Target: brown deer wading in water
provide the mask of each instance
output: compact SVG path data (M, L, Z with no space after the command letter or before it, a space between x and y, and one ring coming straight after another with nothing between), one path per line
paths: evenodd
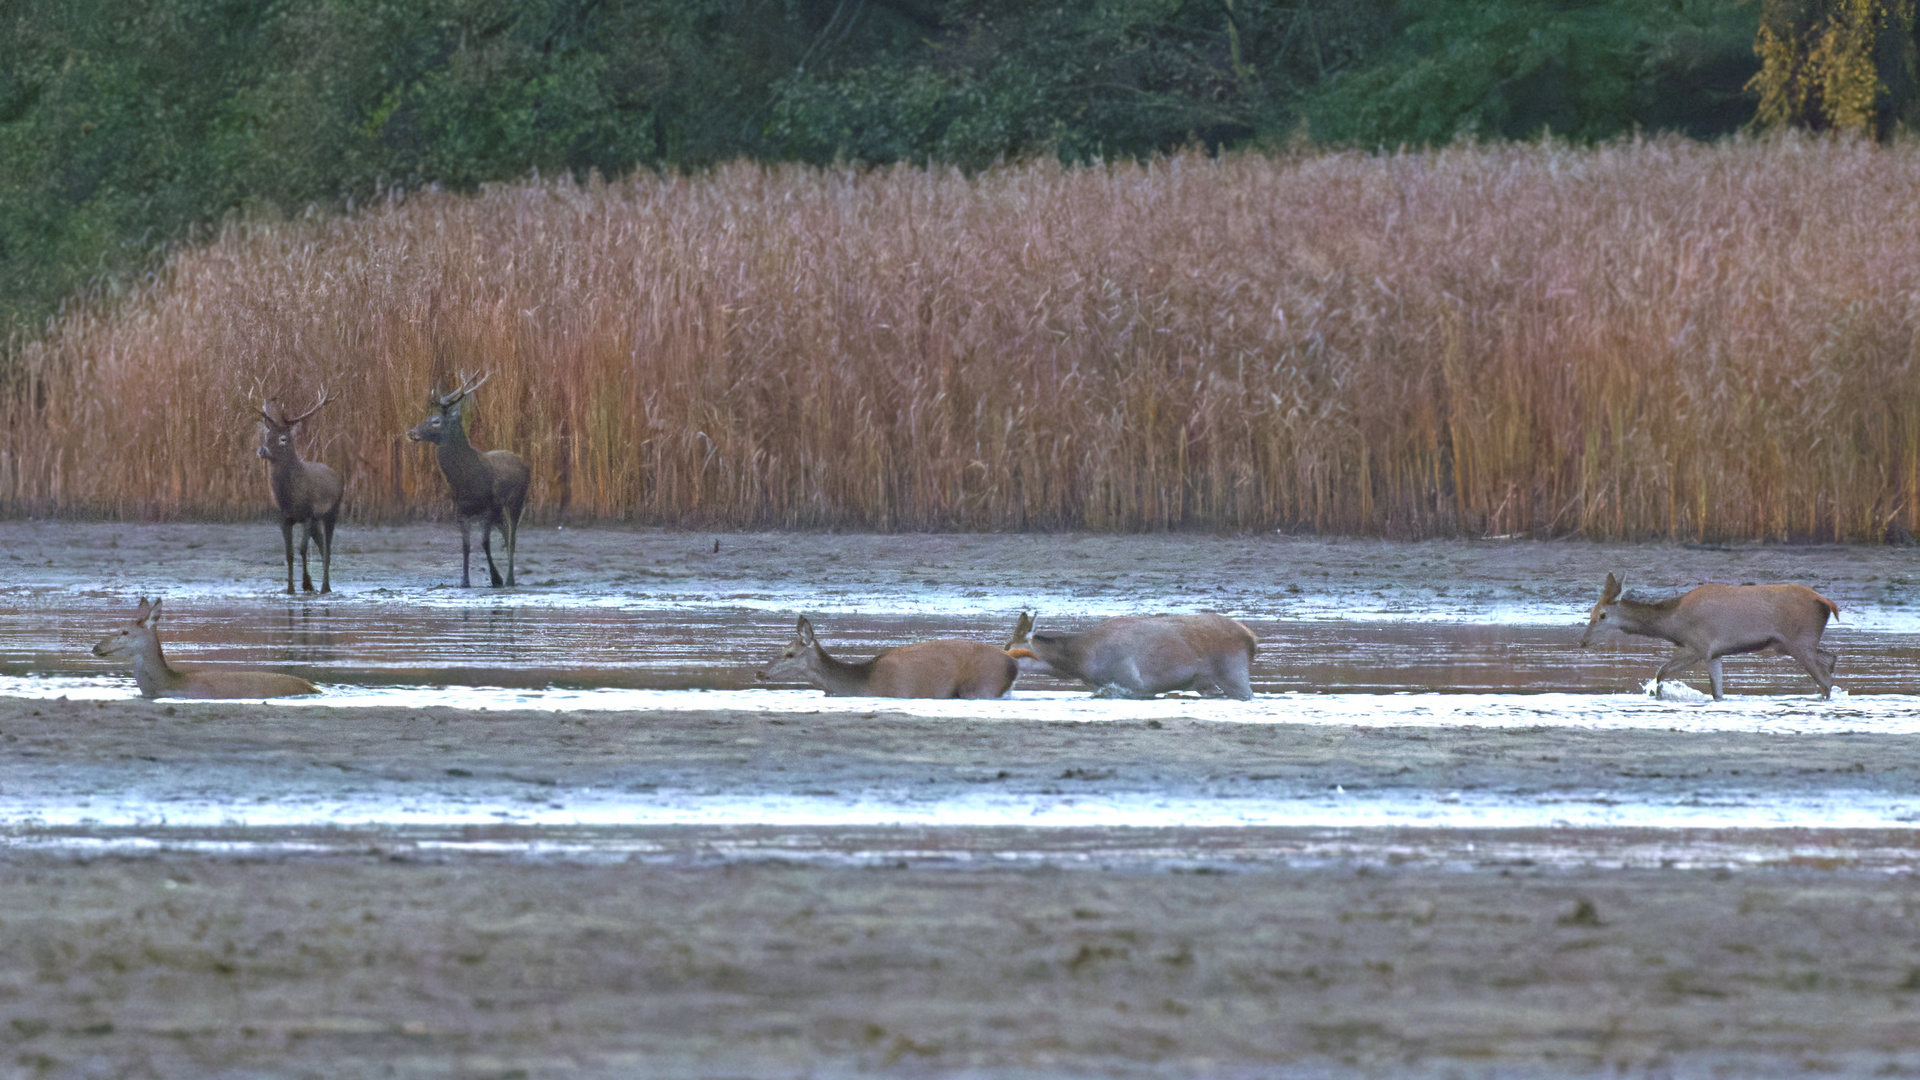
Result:
M1830 698L1836 655L1818 645L1829 617L1839 615L1835 602L1799 584L1747 585L1705 584L1679 596L1649 603L1622 598L1622 582L1609 572L1580 644L1589 647L1598 632L1611 628L1630 634L1659 638L1676 644L1674 655L1655 673L1656 686L1679 672L1706 662L1714 700L1723 700L1722 656L1767 651L1792 656L1818 684L1823 698Z
M95 656L132 661L133 675L142 695L148 698L261 698L314 694L320 691L307 680L287 674L250 670L174 669L165 660L157 633L161 601L142 598L134 619L100 640L92 649Z
M477 451L468 441L463 416L467 400L490 375L443 396L436 392L429 400L430 415L406 434L410 440L433 443L456 506L462 537L462 587L470 587L469 569L472 527L478 523L492 586L502 586L503 580L493 558L490 545L492 530L499 528L506 548L507 569L504 584L514 586L514 564L518 524L524 508L531 475L522 457L508 450Z
M800 617L795 638L769 667L758 675L762 681L806 680L832 696L862 696L908 698L999 698L1007 693L1019 671L1015 660L1004 651L986 643L954 639L933 640L894 647L866 661L850 662L833 658L817 640L808 618Z
M1240 622L1214 613L1108 618L1082 634L1032 633L1032 615L1023 612L1006 648L1023 672L1050 674L1087 683L1099 697L1148 698L1170 691L1189 690L1250 701L1250 666L1259 640Z
M299 416L288 419L283 405L264 402L261 411L264 423L263 440L256 455L268 461L270 488L280 512L287 571L287 593L295 593L293 573L294 557L293 532L295 525L304 525L300 541L301 585L306 592L315 591L308 568L309 543L317 545L324 569L319 593L330 593L330 560L334 533L342 495L342 484L337 474L328 465L300 460L294 443L295 428L328 402L324 388L314 406Z

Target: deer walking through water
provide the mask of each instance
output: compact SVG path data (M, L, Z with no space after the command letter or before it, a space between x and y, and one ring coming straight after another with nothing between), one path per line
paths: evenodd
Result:
M429 400L430 415L406 434L410 440L433 443L456 506L462 537L462 588L470 587L471 528L477 523L492 585L501 586L504 580L493 559L490 543L493 530L499 528L506 548L505 586L513 586L518 524L524 508L531 474L523 458L509 450L478 451L467 440L464 413L469 397L489 378L489 374L448 394L433 393Z
M795 638L769 667L758 674L762 681L807 680L830 696L991 699L1006 695L1019 671L1015 660L1004 651L986 643L955 639L942 639L897 646L864 661L850 662L832 657L818 641L808 618L799 617Z
M294 594L294 526L303 526L300 543L301 583L303 591L315 592L309 571L309 543L318 546L323 568L320 593L330 593L330 563L334 532L342 495L342 484L336 472L324 463L304 461L298 455L294 438L295 428L326 404L329 397L323 388L315 405L297 417L288 418L284 406L273 402L262 403L261 414L264 420L263 441L256 453L269 463L270 488L280 512L287 571L287 593Z
M1022 671L1082 680L1102 697L1145 698L1184 689L1243 700L1251 700L1250 667L1259 640L1241 622L1213 613L1115 617L1104 620L1086 632L1066 634L1032 633L1033 617L1023 611L1006 648Z
M1655 688L1674 674L1705 662L1714 700L1723 700L1722 656L1768 651L1793 657L1816 682L1824 699L1831 696L1836 655L1818 644L1829 618L1840 613L1835 602L1799 584L1751 585L1703 584L1679 596L1649 603L1623 598L1621 581L1609 572L1580 643L1589 647L1598 633L1610 628L1629 634L1665 639L1676 646L1673 656L1655 673Z
M318 688L303 678L281 673L253 670L174 669L165 659L157 632L161 601L142 598L134 618L93 645L92 654L103 658L131 660L134 677L142 695L148 698L265 698L319 693Z

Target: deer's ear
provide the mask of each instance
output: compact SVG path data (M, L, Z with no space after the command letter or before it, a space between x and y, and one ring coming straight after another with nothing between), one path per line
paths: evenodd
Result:
M161 599L155 598L140 620L144 625L151 626L157 624L161 614Z
M1622 589L1622 582L1610 571L1603 586L1602 603L1607 602L1618 598Z
M797 636L802 644L810 646L815 644L815 636L809 620L804 616L800 616L797 622Z

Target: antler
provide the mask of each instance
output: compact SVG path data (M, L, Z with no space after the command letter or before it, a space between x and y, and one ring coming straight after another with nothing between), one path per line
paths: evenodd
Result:
M300 423L318 411L330 398L323 384L318 400L314 406L299 416L289 420L283 420L282 425L290 427ZM281 415L285 416L284 409Z
M488 372L470 384L465 383L464 376L462 378L462 387L453 393L438 398L439 404L444 407L451 405L474 392L491 377L492 372Z
M267 423L274 426L285 426L284 421L274 415L273 407L274 403L269 400L264 400L260 410ZM280 415L284 416L284 410Z

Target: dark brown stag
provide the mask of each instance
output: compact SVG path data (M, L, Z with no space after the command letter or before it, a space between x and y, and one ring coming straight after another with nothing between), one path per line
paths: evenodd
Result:
M471 526L480 524L482 544L493 586L514 585L514 562L518 523L523 511L530 480L530 469L519 455L507 450L478 451L468 442L464 420L465 405L470 396L491 376L487 375L448 394L435 393L429 397L429 416L406 434L410 440L432 442L456 506L462 537L462 587L470 587ZM491 553L490 540L493 529L499 528L506 548L507 567L504 582Z
M296 525L304 526L300 542L301 582L304 591L315 591L309 572L309 543L317 544L323 567L321 593L330 592L330 561L333 538L342 495L342 484L335 471L323 463L303 461L295 450L295 427L318 411L329 400L324 388L314 406L297 417L288 418L284 406L276 402L263 403L261 413L264 421L262 445L257 449L258 456L268 461L270 488L280 512L287 571L287 593L294 593L293 565L294 561L293 530Z

